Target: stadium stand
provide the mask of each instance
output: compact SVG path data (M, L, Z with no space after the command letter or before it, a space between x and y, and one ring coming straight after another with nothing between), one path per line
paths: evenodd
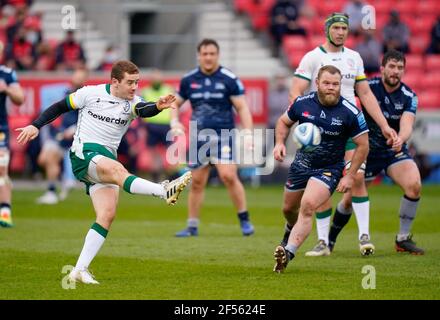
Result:
M431 42L431 30L440 14L440 3L435 0L425 0L421 1L411 0L404 1L390 0L370 0L364 2L374 6L376 14L376 26L378 30L382 29L389 19L389 15L392 10L396 10L400 13L401 19L409 28L412 36L409 44L410 50L406 57L407 61L406 73L403 81L413 88L420 97L420 109L427 109L440 108L438 92L440 75L440 55L429 55L425 53ZM297 67L303 55L308 51L324 42L323 27L325 16L334 11L340 11L349 1L345 0L327 1L309 0L304 2L315 11L316 15L312 18L301 17L298 22L305 28L307 33L306 37L293 35L284 37L282 47L286 64L293 69ZM236 12L252 15L257 12L261 15L270 11L269 4L275 1L264 0L256 1L235 0L235 8ZM361 38L350 36L346 43L347 47L354 48ZM376 37L379 41L383 41L381 32L376 32ZM257 31L261 32L263 25L259 25ZM266 33L268 27L266 24Z

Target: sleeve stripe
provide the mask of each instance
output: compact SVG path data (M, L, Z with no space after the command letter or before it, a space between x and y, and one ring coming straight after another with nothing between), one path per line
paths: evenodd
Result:
M369 132L368 128L367 130L365 130L361 132L355 136L354 136L350 138L354 139L361 135L365 133L368 133Z
M72 98L72 94L69 94L66 98L66 102L69 108L73 110L77 109L76 108Z
M364 75L359 76L355 77L355 82L359 82L362 81L367 80L367 77Z
M310 82L312 80L302 75L298 74L294 74L295 77L301 78Z

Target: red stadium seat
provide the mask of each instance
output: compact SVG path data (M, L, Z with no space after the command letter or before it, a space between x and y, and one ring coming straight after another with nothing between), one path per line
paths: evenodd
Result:
M429 45L430 43L430 35L428 34L422 34L415 37L411 37L409 45L410 47L410 53L415 54L423 54Z
M433 26L435 20L435 16L431 15L422 15L424 16L419 16L419 18L410 20L411 22L408 21L408 25L410 29L412 35L424 34L429 33Z
M422 79L424 78L425 73L419 69L420 70L414 71L407 71L404 76L402 80L405 84L409 86L411 89L417 93L421 91L421 89L424 89L423 84L421 80Z
M236 11L241 13L244 12L249 13L257 8L257 6L256 2L247 0L235 0L234 5Z
M251 16L251 20L252 26L255 30L259 31L263 31L268 30L270 22L269 19L269 15L264 12L256 12L258 13L253 13Z
M288 60L289 66L293 68L297 68L299 64L305 53L303 52L293 52L288 54Z
M440 6L438 2L438 0L425 0L419 2L416 8L416 11L418 15L427 14L432 14L437 15L435 14L440 13Z
M325 18L323 17L316 17L313 19L312 28L312 33L315 35L319 35L323 36L325 32Z
M344 0L335 0L333 1L321 1L316 9L321 17L325 17L327 16L333 12L341 12L344 6L346 1Z
M398 11L401 15L408 14L412 14L414 17L414 12L416 11L417 3L418 5L417 0L398 0L393 7L393 9Z
M437 55L427 55L425 58L425 67L427 72L440 72L440 54L435 54ZM439 79L439 88L440 86L440 77Z
M291 52L302 51L302 52L310 50L309 49L309 43L306 37L297 35L292 35L290 36L285 36L283 39L283 44L282 44L284 51L288 54Z
M421 84L426 90L433 89L438 89L440 86L440 70L438 70L435 72L425 73L424 77L421 80Z
M414 71L416 72L418 71L422 72L422 71L424 68L424 63L423 56L418 54L409 54L405 56L406 60L406 73L410 73Z
M374 6L376 13L377 16L382 15L386 15L386 17L389 13L394 7L394 1L380 0L378 1L370 1L370 3Z
M440 111L440 97L439 93L435 90L431 91L425 91L421 92L418 96L419 100L419 108L422 109L439 109Z
M315 35L311 37L310 38L310 42L309 40L310 46L310 48L313 49L325 43L325 39L324 35Z

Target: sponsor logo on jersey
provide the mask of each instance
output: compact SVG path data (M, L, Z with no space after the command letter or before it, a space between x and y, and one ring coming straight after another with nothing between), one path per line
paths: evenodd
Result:
M128 122L129 121L124 119L118 118L113 118L108 116L96 114L89 110L88 113L91 116L96 119L104 122L111 123L119 124L123 126L125 126Z
M320 118L326 119L326 115L324 111L321 111Z
M323 175L330 177L332 176L331 172L323 172Z
M350 68L354 68L355 64L354 60L350 58L348 60L347 58L347 63Z
M205 86L211 86L211 80L207 78L205 80Z
M394 104L396 110L402 110L403 108L403 103L397 102Z
M218 90L223 90L225 89L225 85L222 83L219 82L215 83L215 89Z
M344 125L343 124L342 120L333 117L332 120L331 125L338 126Z
M324 130L322 127L321 129L321 133L323 133L327 135L336 136L340 135L342 133L337 131Z
M302 111L302 116L308 119L313 120L315 119L315 116L311 115L308 111L304 111L303 113Z
M390 102L388 98L389 97L385 97L385 104L389 104Z
M195 82L194 82L190 84L190 88L193 89L198 89L202 88L202 85Z
M388 112L386 111L383 112L385 118L387 118L387 120L390 116Z
M347 80L355 79L355 75L353 74L342 74L342 78L349 79Z

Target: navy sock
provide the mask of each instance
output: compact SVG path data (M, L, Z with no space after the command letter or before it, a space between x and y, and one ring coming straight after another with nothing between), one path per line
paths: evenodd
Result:
M352 214L344 214L342 213L336 208L329 234L329 245L331 246L335 244L337 237L343 228L349 221Z
M240 221L249 221L249 215L248 211L244 211L240 213L238 213L238 217Z
M50 183L48 186L48 190L52 192L56 192L56 187L54 183Z

